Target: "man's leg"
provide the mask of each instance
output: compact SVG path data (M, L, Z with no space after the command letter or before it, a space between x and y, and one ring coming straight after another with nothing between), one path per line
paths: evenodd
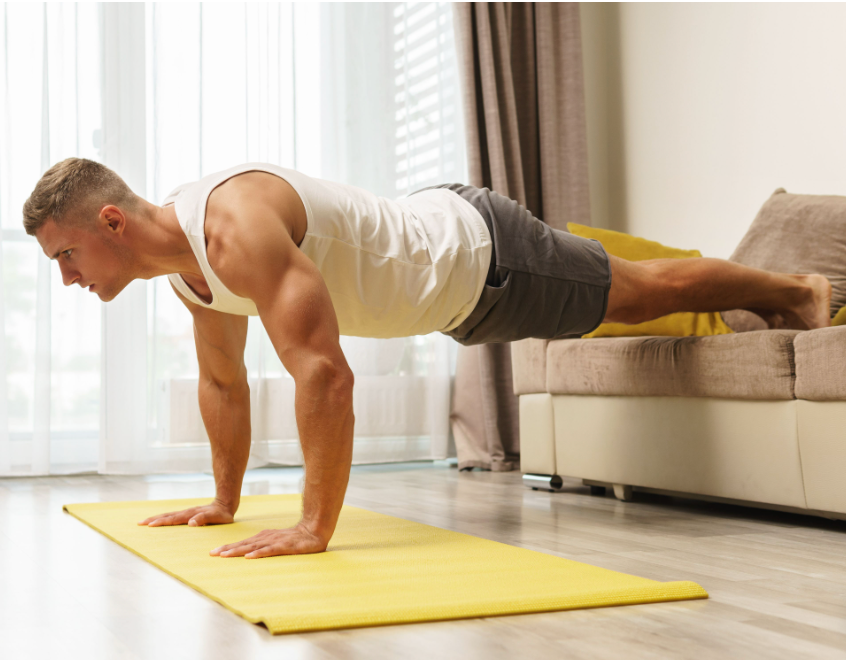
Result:
M802 329L830 326L831 285L823 275L795 275L775 273L745 266L724 260L708 258L662 259L634 262L610 256L612 277L608 308L604 321L632 324L646 321L675 312L706 312L745 309L763 314L780 315L788 327Z

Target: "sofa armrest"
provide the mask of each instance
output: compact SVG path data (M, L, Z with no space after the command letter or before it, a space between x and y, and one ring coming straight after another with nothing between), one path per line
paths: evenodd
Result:
M819 401L846 400L846 326L837 326L801 332L794 339L796 379L795 384L795 398Z
M511 343L511 350L513 385L515 395L546 392L546 351L549 340L530 338Z

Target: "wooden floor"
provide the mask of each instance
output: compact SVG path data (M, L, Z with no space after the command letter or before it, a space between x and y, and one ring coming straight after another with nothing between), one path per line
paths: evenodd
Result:
M563 493L528 491L515 473L462 473L441 463L354 467L346 502L353 505L661 581L696 580L712 595L706 600L396 626L273 637L262 627L250 624L70 517L60 509L64 503L209 496L214 490L208 475L132 477L84 476L0 480L0 658L164 659L343 658L557 658L598 660L604 658L846 658L846 522L638 493L632 503L592 495L576 480L565 481ZM246 494L297 492L302 473L299 469L264 469L248 472Z

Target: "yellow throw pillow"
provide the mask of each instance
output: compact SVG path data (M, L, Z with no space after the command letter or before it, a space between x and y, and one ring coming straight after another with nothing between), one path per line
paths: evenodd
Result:
M631 336L704 336L729 334L733 332L718 312L706 313L681 312L672 314L639 324L604 323L583 338ZM665 246L656 242L615 231L595 228L568 222L568 231L577 236L599 240L607 252L614 256L633 261L663 258L693 258L702 256L698 250L684 250Z

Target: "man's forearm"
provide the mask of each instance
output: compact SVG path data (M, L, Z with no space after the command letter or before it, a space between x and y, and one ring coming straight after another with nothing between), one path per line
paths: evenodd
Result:
M213 467L216 486L216 500L228 509L234 514L240 502L240 493L244 475L249 457L251 437L249 387L245 380L229 388L222 388L209 381L201 379L199 390L200 410L211 444Z
M354 421L352 398L352 377L342 377L330 370L314 372L296 385L295 409L305 465L305 484L303 496L303 517L301 523L313 534L328 543L334 531L343 502L349 478L352 456Z

